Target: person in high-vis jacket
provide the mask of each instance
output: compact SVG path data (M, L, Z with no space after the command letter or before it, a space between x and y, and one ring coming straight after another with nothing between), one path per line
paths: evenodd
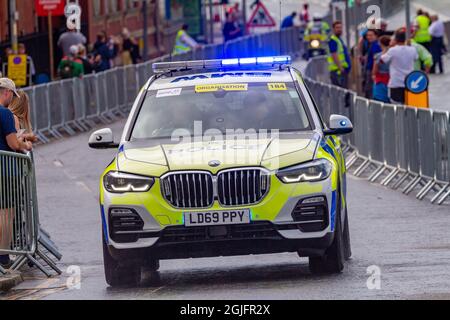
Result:
M343 26L341 21L335 21L333 24L333 33L330 38L329 43L328 63L329 67L330 77L332 84L344 88L348 88L348 75L351 69L351 62L349 54L347 47L341 38L343 31Z
M187 32L188 28L189 28L187 24L184 24L180 30L178 32L176 36L175 43L172 55L177 55L190 52L191 50L196 49L200 46L199 45L192 37L191 38Z
M415 42L420 44L424 46L429 52L431 48L431 46L432 37L429 31L429 28L431 24L431 20L429 17L423 10L419 9L417 12L417 15L415 23L415 30L416 30L414 38Z
M305 35L304 40L308 42L311 40L311 36L316 35L318 35L320 41L327 41L331 32L329 24L327 22L323 21L322 17L318 16L315 15L312 22L308 23L308 25L305 31Z

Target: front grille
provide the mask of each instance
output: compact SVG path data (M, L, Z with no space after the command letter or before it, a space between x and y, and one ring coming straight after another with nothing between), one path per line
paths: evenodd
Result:
M192 172L190 173L181 173L171 174L163 178L161 186L163 195L168 202L173 206L179 208L206 208L212 206L214 199L214 191L212 174L200 172Z
M173 173L166 176L161 179L161 190L164 197L172 206L183 209L206 208L211 207L216 199L221 205L229 207L234 206L243 206L255 204L261 201L268 193L270 186L270 175L264 170L260 168L247 168L249 169L227 170L220 172L216 179L211 173L205 172L187 172Z
M218 196L220 204L224 206L238 206L255 204L261 201L265 196L269 190L270 176L265 172L260 169L247 169L243 170L239 170L225 171L219 174L218 179Z

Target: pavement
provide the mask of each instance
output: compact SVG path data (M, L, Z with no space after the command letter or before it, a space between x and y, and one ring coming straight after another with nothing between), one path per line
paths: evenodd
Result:
M10 290L18 285L23 282L23 278L22 274L18 272L13 272L15 273L9 273L5 275L0 275L0 292L6 292Z
M95 151L89 149L87 143L89 134L85 133L47 145L39 146L35 151L41 220L64 256L60 266L64 272L62 276L48 279L36 271L25 275L25 281L7 294L0 295L0 299L76 299L100 300L119 299L214 299L273 299L277 300L304 299L450 299L450 223L448 207L441 207L418 201L414 198L349 176L349 206L350 224L354 255L343 274L330 276L314 276L309 273L307 259L300 259L294 254L285 254L162 261L158 282L137 288L110 289L104 282L101 241L101 223L98 200L98 187L100 174L114 156L114 151ZM381 289L369 290L366 283L373 278L367 273L374 270L381 271ZM125 122L124 120L110 125L118 138Z

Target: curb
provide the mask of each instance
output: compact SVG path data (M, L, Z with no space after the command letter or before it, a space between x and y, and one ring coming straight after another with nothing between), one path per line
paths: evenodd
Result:
M21 274L22 273L15 272L4 275L0 275L0 292L6 292L23 282L23 278Z

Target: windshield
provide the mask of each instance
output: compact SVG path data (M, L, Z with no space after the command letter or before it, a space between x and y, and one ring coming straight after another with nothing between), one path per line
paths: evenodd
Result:
M132 132L131 139L151 139L172 137L176 130L182 129L190 132L192 136L208 134L208 131L215 130L225 133L229 130L253 130L257 132L278 130L282 132L312 130L307 114L296 89L293 83L269 83L243 84L229 84L203 85L154 91L149 91L137 118Z

